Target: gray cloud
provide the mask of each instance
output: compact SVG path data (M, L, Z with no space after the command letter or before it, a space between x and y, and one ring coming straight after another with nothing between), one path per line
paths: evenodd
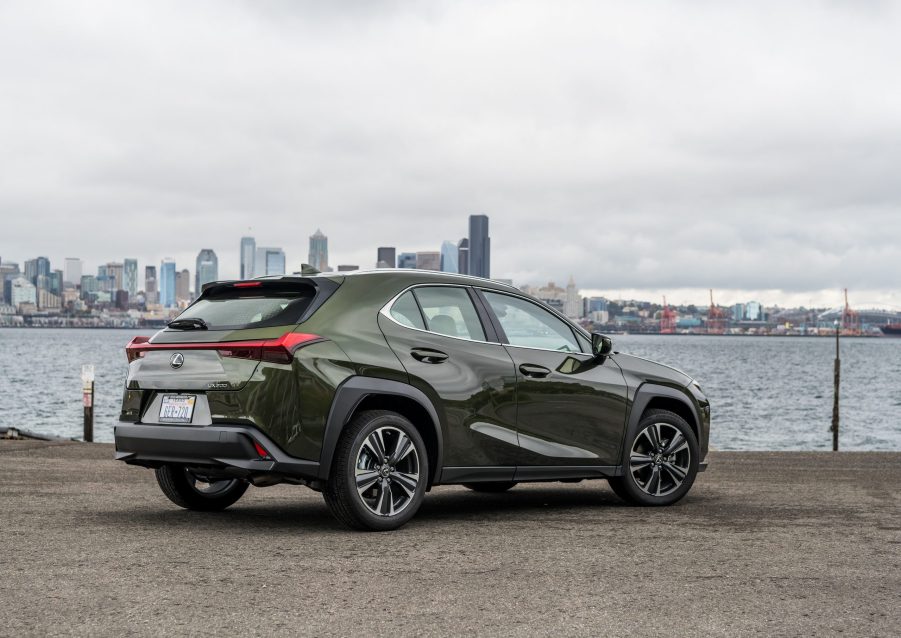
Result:
M493 274L525 283L576 276L581 287L598 290L676 290L768 291L773 301L806 296L817 299L843 285L891 304L901 263L901 179L901 86L894 67L901 56L901 13L895 4L875 2L642 3L450 2L415 6L398 3L205 2L7 3L0 5L0 141L0 258L19 261L40 254L84 257L90 266L131 255L152 264L169 255L190 268L199 247L217 250L224 277L237 275L238 238L250 228L261 244L283 245L291 268L306 260L307 238L318 226L329 235L333 263L373 264L377 244L422 251L465 235L467 214L485 211L492 219Z

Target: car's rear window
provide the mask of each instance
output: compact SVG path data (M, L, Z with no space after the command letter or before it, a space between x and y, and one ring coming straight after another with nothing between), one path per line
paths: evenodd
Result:
M177 317L178 320L191 319L202 319L210 330L254 328L297 324L317 294L313 286L273 282L268 282L262 285L253 287L221 286L209 291Z

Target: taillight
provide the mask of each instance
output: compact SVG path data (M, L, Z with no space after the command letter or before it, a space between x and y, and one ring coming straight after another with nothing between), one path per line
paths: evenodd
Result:
M149 337L135 337L126 347L126 355L129 363L143 357L148 350L216 350L220 356L225 357L267 361L272 363L289 364L293 361L294 353L300 348L323 339L318 335L302 333L286 333L277 339L248 341L244 342L194 343L175 344L171 343L153 344L149 343Z
M126 346L126 356L129 364L135 360L144 356L146 349L140 347L141 345L149 342L150 337L146 336L135 336Z

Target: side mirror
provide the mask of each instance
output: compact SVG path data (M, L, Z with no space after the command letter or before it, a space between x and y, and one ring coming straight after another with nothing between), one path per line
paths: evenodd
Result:
M595 356L598 357L608 356L612 351L613 343L611 338L598 333L592 333L591 337L592 339L592 351Z

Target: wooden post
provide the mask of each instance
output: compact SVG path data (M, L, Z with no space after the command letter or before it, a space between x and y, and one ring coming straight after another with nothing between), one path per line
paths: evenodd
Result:
M841 363L840 358L839 341L840 329L839 324L836 320L835 326L836 348L834 367L834 397L832 421L831 432L832 430L832 447L833 451L839 451L839 400L840 378L840 371Z
M94 408L94 365L82 365L83 399L84 420L83 425L83 438L85 442L93 442Z

